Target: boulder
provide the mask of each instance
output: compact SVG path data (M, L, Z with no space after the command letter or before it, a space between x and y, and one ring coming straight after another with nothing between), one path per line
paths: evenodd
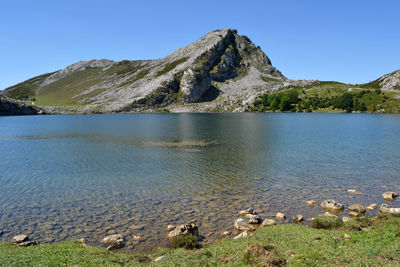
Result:
M293 216L293 220L295 223L299 223L303 221L304 219L302 215L298 214L299 215Z
M178 226L173 230L168 233L168 238L173 239L178 236L183 235L192 234L190 235L198 236L199 232L198 233L198 228L197 223L193 221L187 224L185 224Z
M248 233L249 232L245 231L240 234L234 237L233 239L237 239L244 238L248 237Z
M252 224L257 224L261 223L261 217L258 215L251 215L249 219L249 223Z
M252 215L257 213L256 212L254 209L255 208L249 208L245 210L242 210L239 212L241 215L252 214Z
M313 200L308 200L310 201L306 201L306 204L309 206L313 206L317 204L317 202Z
M234 226L237 230L242 231L253 231L256 229L248 223L246 219L240 218L235 221Z
M384 214L388 214L399 215L400 213L400 208L390 208L387 204L383 204L380 206L379 213Z
M11 240L13 243L21 243L27 240L28 239L28 235L21 234L21 235L14 236Z
M350 206L349 207L349 215L353 217L358 217L364 215L365 215L366 211L365 207L364 207L360 204L354 204Z
M123 236L120 234L113 234L115 235L111 235L107 236L101 240L101 242L107 244L111 244L121 241L123 241Z
M279 212L276 214L276 218L280 220L284 220L286 216L285 215L285 214Z
M261 225L261 227L269 226L277 224L276 223L276 221L272 219L267 219L263 221Z
M335 200L330 199L322 202L321 205L322 209L327 210L325 211L339 212L343 210L344 209L344 205L335 201Z
M395 192L391 192L389 191L384 193L383 192L382 196L384 200L388 201L392 201L399 195Z

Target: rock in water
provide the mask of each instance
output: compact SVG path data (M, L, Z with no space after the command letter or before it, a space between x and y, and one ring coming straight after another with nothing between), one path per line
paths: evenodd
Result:
M13 237L11 241L14 243L21 243L27 240L28 239L28 235L27 235L21 234L23 235L18 235Z
M313 200L308 200L310 201L306 201L306 204L309 206L313 206L317 204L317 202Z
M192 234L190 235L198 236L199 232L198 231L198 227L196 222L189 222L191 223L181 225L176 227L176 228L168 233L168 238L173 239L178 236L183 235Z
M251 215L249 219L249 223L252 224L259 224L261 221L261 217L258 215Z
M372 210L378 205L376 204L371 204L367 206L366 209L371 210Z
M357 217L361 216L365 214L366 210L361 204L354 204L349 207L349 215L353 217Z
M242 210L239 212L241 215L245 215L249 214L253 215L257 213L255 212L254 208L249 208L245 210Z
M322 214L322 216L328 216L335 217L339 217L337 216L336 215L329 212L324 212L326 213Z
M235 221L234 226L237 230L242 231L253 231L256 229L248 223L245 219L241 218Z
M123 241L120 241L116 242L112 244L111 244L107 247L107 251L108 250L110 251L119 249L125 246L125 243Z
M293 217L293 221L296 223L302 222L304 219L302 215L299 214Z
M349 189L348 191L347 189L347 192L355 194L361 194L361 192L357 190L353 189Z
M272 219L267 219L263 221L261 225L261 227L269 226L277 224L276 223L276 221Z
M384 193L383 192L382 196L384 200L389 201L390 201L390 202L394 200L394 198L395 198L399 195L395 192L391 192L389 191Z
M280 220L284 220L285 218L285 214L279 212L276 214L276 218Z
M335 201L335 200L330 199L322 202L321 205L322 209L334 212L339 212L343 210L344 209L344 205Z

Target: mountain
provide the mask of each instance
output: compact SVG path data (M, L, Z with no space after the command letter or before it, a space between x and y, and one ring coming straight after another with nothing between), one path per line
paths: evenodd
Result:
M369 86L377 88L386 91L400 91L400 70L398 70L391 73L385 75L381 77L376 80L364 85L365 86Z
M106 59L85 61L81 61L58 71L38 76L6 89L4 94L14 98L35 99L35 103L40 106L50 106L68 109L93 110L108 112L135 112L167 109L171 111L244 111L247 104L251 104L255 97L266 92L271 92L292 84L307 84L307 81L290 81L273 67L270 60L261 48L252 43L248 37L239 35L236 30L225 29L210 32L198 40L160 59L131 61L125 60L118 62Z

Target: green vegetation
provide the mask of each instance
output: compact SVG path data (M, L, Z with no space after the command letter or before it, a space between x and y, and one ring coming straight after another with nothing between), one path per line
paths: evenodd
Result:
M198 237L191 234L186 234L188 235L180 235L172 239L171 242L173 248L177 248L194 249L198 246Z
M185 57L167 64L163 69L158 72L157 71L156 77L160 76L169 72L174 69L175 69L175 67L187 61L187 59L189 58Z
M335 229L343 226L344 225L341 219L337 217L333 216L326 216L322 215L317 217L312 221L313 223L313 227L317 229Z
M247 238L235 240L231 238L227 238L207 247L195 250L175 249L159 249L148 255L132 253L112 253L98 247L86 247L74 242L68 242L50 245L39 245L31 247L20 247L7 243L0 243L0 266L57 266L64 265L71 266L75 265L86 266L118 266L122 265L135 266L147 265L152 266L219 266L223 265L234 266L281 266L285 264L289 266L400 266L400 217L380 217L369 220L367 228L362 231L357 231L346 229L347 223L337 229L329 230L312 228L297 224L289 225L278 225L261 228ZM166 257L157 262L152 261L162 255Z
M350 85L334 82L322 82L320 84L303 88L299 87L290 88L289 90L263 95L253 102L253 107L248 111L263 112L269 111L314 112L338 112L342 111L349 112L355 111L362 112L376 112L382 109L389 113L400 113L400 93L394 92L384 92L379 89L370 89L354 88Z

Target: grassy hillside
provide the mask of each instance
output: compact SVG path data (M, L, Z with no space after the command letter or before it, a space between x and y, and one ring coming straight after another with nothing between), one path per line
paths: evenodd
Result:
M263 95L254 101L253 106L248 110L261 112L270 111L312 112L350 112L354 111L361 112L376 112L383 111L386 113L400 113L400 92L395 92L381 91L379 88L375 87L375 83L360 85L345 84L337 82L321 82L316 85L304 87L290 87L285 90L270 94Z

